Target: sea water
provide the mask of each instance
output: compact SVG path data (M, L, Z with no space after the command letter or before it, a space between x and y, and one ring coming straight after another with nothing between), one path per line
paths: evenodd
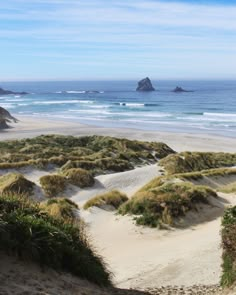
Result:
M195 133L204 133L236 137L236 81L152 81L156 91L150 92L136 92L137 81L82 81L44 82L40 82L2 82L0 86L5 89L15 91L25 91L30 94L24 95L6 95L0 96L0 105L8 110L16 117L20 115L45 118L69 120L92 125L107 127L135 128L139 129L148 130ZM188 92L176 93L171 91L177 86L194 92Z

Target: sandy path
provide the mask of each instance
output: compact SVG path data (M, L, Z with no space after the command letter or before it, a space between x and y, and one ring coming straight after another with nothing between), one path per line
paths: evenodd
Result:
M99 194L116 189L127 194L127 196L131 196L140 188L154 178L161 175L160 168L157 164L153 165L150 165L134 169L134 170L124 172L98 176L95 179L95 185L91 188L84 189L71 192L72 196L72 200L76 202L81 206L89 199Z
M172 285L183 285L188 286L196 284L218 284L221 272L220 223L220 217L210 222L206 222L202 224L187 229L168 231L161 231L135 226L133 220L129 217L121 217L111 212L107 212L97 208L94 208L89 211L81 212L89 226L89 231L95 245L98 250L104 257L114 274L114 281L118 287L129 287L142 288ZM224 195L230 203L236 203L236 196L228 197Z

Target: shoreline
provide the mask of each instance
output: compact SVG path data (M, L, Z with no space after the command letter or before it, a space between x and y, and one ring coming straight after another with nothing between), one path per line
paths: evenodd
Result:
M98 135L110 136L135 140L163 142L165 143L178 152L183 151L195 151L230 152L236 152L236 138L197 133L179 133L159 131L154 131L125 128L111 128L88 125L70 121L38 117L18 116L19 122L16 124L11 124L11 128L3 130L0 130L0 140L11 140L38 136L44 134L56 134L77 136Z

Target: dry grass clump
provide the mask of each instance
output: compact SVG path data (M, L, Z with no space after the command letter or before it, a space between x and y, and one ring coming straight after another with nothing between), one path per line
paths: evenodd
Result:
M233 183L223 186L218 190L225 193L236 193L236 182L233 182Z
M68 169L73 168L81 168L89 170L93 170L93 173L125 171L134 168L134 165L146 163L152 163L157 161L157 159L162 158L174 152L172 149L163 143L133 141L105 136L89 136L79 137L56 135L42 135L37 137L28 139L0 142L0 169L7 168L14 168L32 165L43 168L49 165L54 165L60 168L68 162L72 163Z
M209 188L204 186L197 186L187 182L167 182L161 185L158 181L155 188L153 180L151 185L149 185L149 189L142 189L138 192L128 201L121 206L118 213L125 214L130 214L137 215L136 219L136 223L140 225L147 225L153 227L159 226L164 223L169 225L176 226L175 222L179 217L183 217L188 211L196 209L196 205L200 203L204 204L208 204L208 197L212 196L215 197L217 196L215 192Z
M23 197L16 196L0 195L0 250L10 254L16 255L23 259L36 262L41 266L45 265L57 270L69 272L79 277L100 285L105 286L111 285L110 274L107 270L102 260L91 248L87 239L84 239L84 234L79 225L67 221L60 218L56 218L39 208L38 204L32 202Z
M84 206L84 209L87 209L93 206L97 207L102 208L106 207L107 205L110 206L115 207L113 208L118 209L121 204L122 204L128 200L127 196L123 193L122 193L117 190L113 190L113 191L108 192L97 196L87 201Z
M47 197L52 197L56 196L64 191L66 187L66 181L65 177L59 175L55 175L46 175L41 177L40 180L40 184Z
M78 168L67 169L63 174L63 176L65 176L68 182L81 188L93 186L94 182L94 179L90 172L86 170Z
M178 178L188 180L196 180L201 179L204 177L217 177L221 176L221 177L233 175L236 175L236 168L218 168L214 169L211 169L194 172L181 173L173 175ZM172 175L169 175L170 178Z
M168 174L172 174L190 172L198 171L215 168L228 167L236 165L236 154L224 153L202 152L184 152L177 154L169 155L160 161L160 165L162 165L168 173Z
M236 280L236 206L226 209L224 215L222 219L222 229L221 233L222 239L223 254L222 256L223 260L222 269L222 273L221 282L222 286L231 286Z
M76 221L78 218L77 210L79 209L78 205L72 201L66 198L51 198L51 199L41 202L39 206L40 209L46 212L51 216L72 222Z
M32 192L35 184L32 182L26 179L22 174L18 173L9 173L0 177L0 193L4 194L11 193L21 194L30 195Z

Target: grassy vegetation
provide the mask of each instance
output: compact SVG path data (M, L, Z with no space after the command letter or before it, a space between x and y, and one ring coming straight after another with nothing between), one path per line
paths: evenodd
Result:
M95 206L101 208L105 205L109 205L115 207L113 208L118 209L120 205L127 201L128 199L126 195L116 190L114 190L97 196L87 201L84 206L84 209L87 209L93 206Z
M41 265L46 265L55 269L66 271L100 285L110 285L110 276L103 263L100 257L95 254L90 247L88 241L85 237L79 226L73 223L69 223L60 219L51 216L45 212L41 211L37 204L34 204L26 199L15 196L4 196L0 195L0 250L19 256L23 259L31 260Z
M224 153L202 152L181 152L183 153L169 155L160 161L160 165L162 165L169 174L174 174L181 173L198 171L215 168L228 167L236 165L236 154Z
M55 175L46 175L41 177L40 180L40 184L44 192L47 197L54 197L61 193L65 190L66 186L66 180L64 176L53 174Z
M26 179L22 174L16 173L9 173L0 177L0 193L3 194L11 193L22 194L30 195L32 192L35 184L32 182Z
M140 225L145 225L155 227L164 223L175 227L175 222L179 217L183 217L188 211L196 209L196 205L200 203L208 204L208 197L211 196L215 197L217 196L215 192L207 187L201 186L197 186L187 182L166 182L161 185L162 179L158 178L147 185L133 196L130 200L121 205L119 209L119 214L130 214L137 215L136 219L136 223Z
M236 280L236 206L226 209L226 210L222 219L222 232L221 230L222 240L223 254L222 258L223 258L221 282L222 286L231 286Z
M90 172L86 170L79 168L74 168L66 170L63 174L63 176L65 176L68 182L81 188L93 186L94 182L94 179Z
M218 190L225 193L236 193L236 182L233 182L233 183L223 186Z
M76 212L79 208L77 204L76 204L72 201L66 198L51 198L51 199L41 202L39 206L40 209L46 212L50 215L54 217L69 221L70 222L75 222L78 218L78 216Z
M4 141L0 142L0 169L25 167L26 166L35 166L42 168L54 165L60 168L63 166L63 170L74 168L81 168L89 170L94 174L110 172L124 171L132 169L135 165L156 162L156 160L175 152L164 143L134 141L110 137L100 136L89 136L79 137L56 135L43 135L34 138L28 139L9 141Z

